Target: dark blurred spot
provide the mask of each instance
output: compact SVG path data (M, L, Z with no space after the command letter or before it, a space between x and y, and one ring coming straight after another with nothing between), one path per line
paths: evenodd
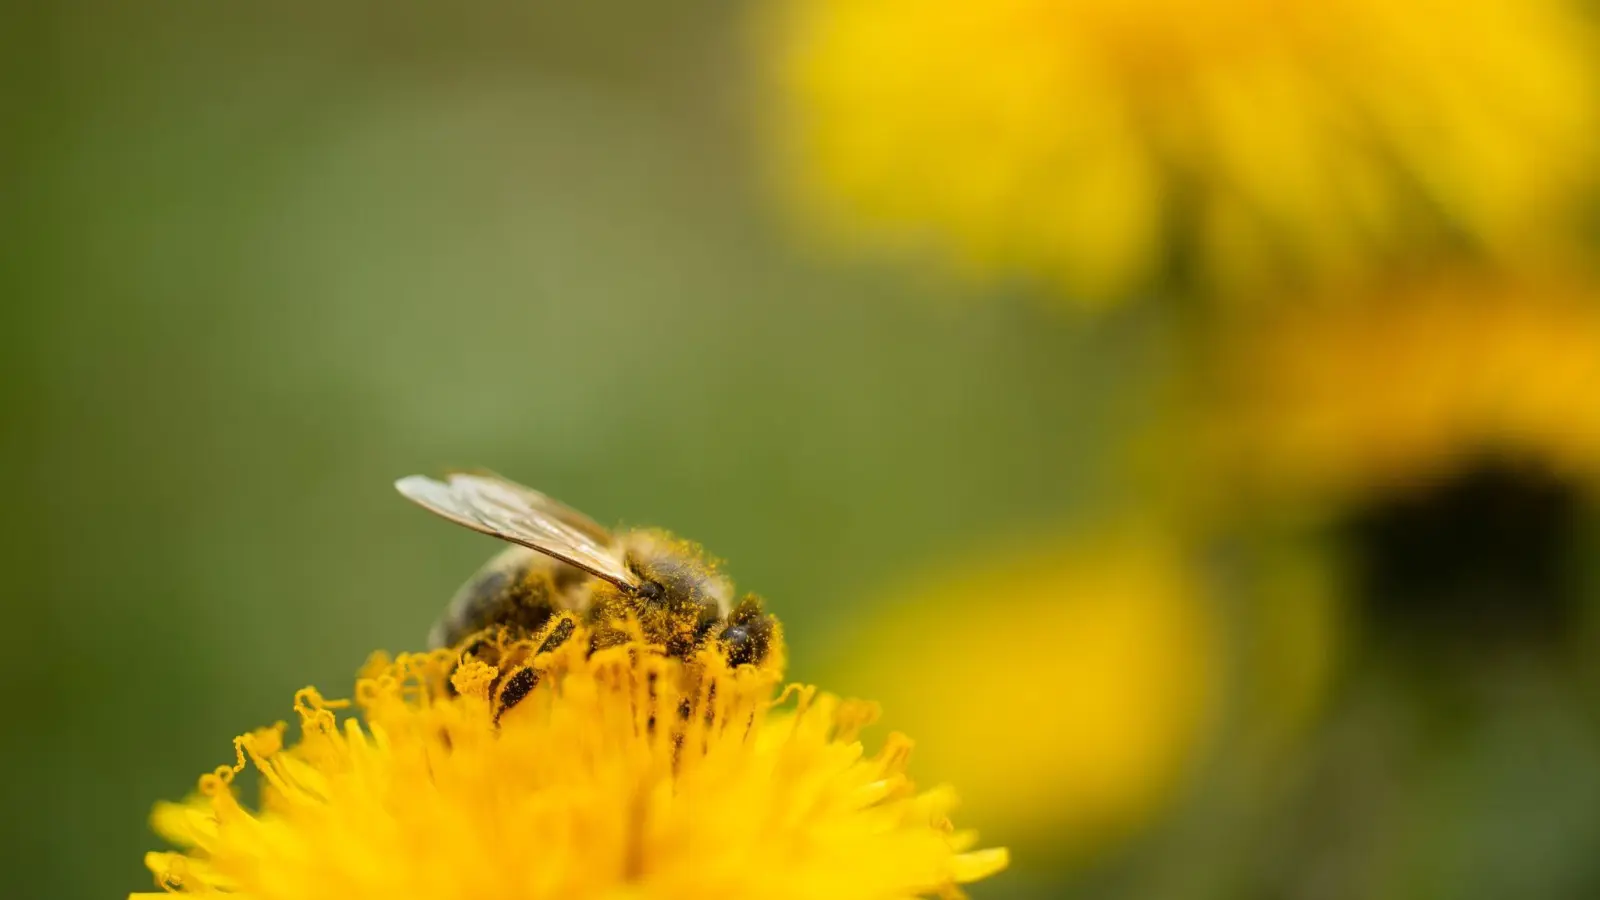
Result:
M1582 519L1582 497L1578 490L1550 472L1499 462L1480 465L1446 481L1388 497L1357 512L1345 523L1345 534L1356 555L1356 570L1372 627L1402 640L1428 642L1484 641L1503 638L1559 639L1573 623L1577 600L1569 569L1570 551Z

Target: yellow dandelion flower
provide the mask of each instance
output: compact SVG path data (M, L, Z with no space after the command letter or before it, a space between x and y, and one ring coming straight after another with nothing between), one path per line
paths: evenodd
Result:
M443 652L374 660L355 687L357 719L309 688L295 698L302 736L287 745L282 724L237 739L237 762L202 778L197 800L157 807L154 826L182 850L147 856L158 886L170 892L237 896L260 900L343 900L384 897L471 898L904 897L959 894L956 885L988 876L1007 865L1005 850L971 850L973 835L953 829L947 815L953 801L947 789L918 792L904 771L910 741L895 735L875 754L866 754L856 736L875 708L794 685L780 692L775 667L729 666L709 650L687 663L638 640L589 652L589 637L581 627L563 646L538 654L536 640L507 643L499 658L531 659L539 680L525 698L495 721L490 700L500 675L492 665ZM263 783L257 810L240 803L234 779L251 767Z
M953 780L972 801L977 827L1011 845L1030 846L1052 864L1094 853L1140 829L1174 795L1208 736L1222 676L1222 634L1197 579L1174 542L1112 529L1091 539L1043 540L960 567L929 570L925 581L853 627L871 653L844 652L830 676L853 690L872 690L890 712L929 740L918 766L933 777Z
M1207 399L1198 406L1214 464L1225 478L1199 480L1274 495L1338 504L1415 485L1439 482L1490 459L1530 463L1576 485L1595 485L1600 474L1600 303L1577 287L1500 283L1466 275L1404 286L1364 301L1276 310L1228 325L1213 351Z
M777 159L775 179L814 233L899 254L936 255L976 274L1021 275L1055 282L1082 302L1111 301L1176 278L1191 287L1241 293L1286 285L1360 281L1385 260L1468 249L1519 262L1560 253L1557 224L1572 212L1574 191L1590 184L1600 127L1593 33L1581 9L1562 0L1427 0L1423 2L1230 0L1198 8L1175 0L935 0L773 0L761 50L774 89L769 118Z
M1509 280L1460 272L1393 287L1380 295L1237 315L1219 329L1194 382L1204 397L1189 410L1196 451L1186 455L1198 509L1235 520L1243 513L1273 527L1308 528L1336 545L1347 566L1348 587L1363 626L1405 648L1406 659L1482 660L1486 654L1563 646L1582 617L1582 530L1600 492L1600 299L1577 282Z

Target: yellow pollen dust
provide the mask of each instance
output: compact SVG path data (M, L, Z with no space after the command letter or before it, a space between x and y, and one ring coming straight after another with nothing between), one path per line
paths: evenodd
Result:
M874 706L794 685L781 689L777 666L729 666L714 649L685 662L639 640L590 652L589 634L582 627L554 651L536 654L537 642L501 647L501 659L523 656L539 676L533 691L494 720L494 692L504 672L447 651L374 658L356 684L353 716L309 687L296 696L300 740L288 744L283 723L236 739L237 761L201 778L198 797L156 807L153 826L181 850L146 855L157 886L169 892L247 897L253 900L350 900L354 898L542 898L803 897L876 898L961 895L957 885L989 876L1008 864L1005 849L974 850L974 835L954 829L947 815L955 800L948 788L919 792L904 771L911 742L898 734L868 755L856 735L877 714ZM249 767L260 773L260 801L253 810L240 802L236 777Z

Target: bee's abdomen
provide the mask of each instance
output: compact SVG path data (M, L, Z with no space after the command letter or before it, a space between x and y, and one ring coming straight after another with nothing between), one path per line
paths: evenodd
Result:
M431 648L449 647L484 629L503 626L528 633L538 632L561 606L561 596L583 573L520 546L509 548L490 560L459 589L430 633L428 643Z

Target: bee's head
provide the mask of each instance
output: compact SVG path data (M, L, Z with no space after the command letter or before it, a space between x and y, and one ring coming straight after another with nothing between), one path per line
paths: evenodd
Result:
M782 658L781 645L776 620L762 611L760 599L750 595L735 606L732 602L732 584L698 545L655 530L631 533L623 537L626 566L640 580L624 602L648 635L665 647L669 655L683 658L714 641L729 664L757 664Z
M641 603L675 612L705 611L720 618L728 613L732 594L732 583L717 570L717 562L708 557L698 545L658 531L638 531L627 535L624 541L626 565L641 579L633 594Z

